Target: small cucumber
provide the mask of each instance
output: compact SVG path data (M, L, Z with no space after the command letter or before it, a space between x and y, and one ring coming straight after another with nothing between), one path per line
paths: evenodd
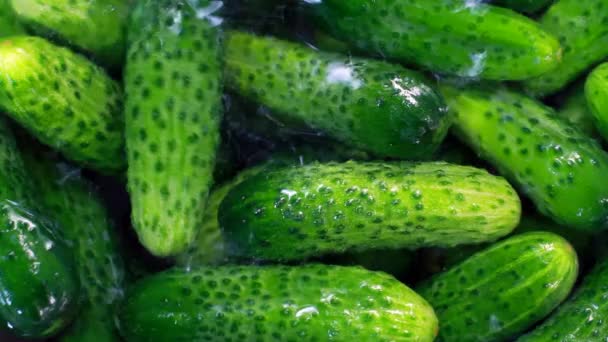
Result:
M17 20L10 4L10 0L0 0L0 37L13 36L11 35L23 34L24 30L20 23Z
M104 205L92 185L80 177L78 170L56 160L48 153L36 151L39 146L25 141L21 149L24 161L36 191L36 197L41 205L40 211L47 213L50 218L59 223L66 238L70 241L75 255L77 274L79 276L83 295L79 314L74 324L61 335L59 341L90 342L112 342L117 338L112 317L114 304L122 298L124 289L125 269L117 238L117 233L110 221Z
M557 0L540 19L540 24L543 29L551 34L555 34L559 39L564 51L561 63L554 69L538 77L527 80L524 84L528 92L536 96L544 96L549 95L563 88L573 80L594 65L600 62L608 56L608 31L606 27L608 20L608 0Z
M155 275L140 282L132 289L119 313L119 325L125 339L131 342L146 341L288 341L408 341L431 342L437 333L437 321L432 308L419 296L406 286L386 274L368 271L358 267L345 267L310 264L302 266L232 266L206 267L187 272L175 270Z
M509 233L518 224L520 216L520 202L515 192L505 180L475 168L441 163L401 163L347 162L308 165L267 171L247 179L235 187L226 197L220 206L219 220L232 255L270 260L294 260L331 253L377 249L417 248L427 246L450 246L494 240Z
M336 54L316 51L300 44L233 31L227 34L225 63L226 85L232 90L271 109L286 119L304 122L311 128L354 147L369 151L381 157L414 158L428 157L437 147L446 135L450 121L443 101L429 81L420 74L395 65L376 60L352 58ZM311 100L301 101L303 95Z
M585 97L589 108L595 121L597 128L604 138L604 139L608 140L608 63L604 63L595 69L588 77L585 84Z
M119 172L125 167L122 111L122 94L118 85L103 70L84 58L66 49L55 46L42 38L21 36L7 38L0 42L0 106L11 117L44 143L62 152L66 157L84 165L105 172Z
M202 213L213 178L216 153L220 138L220 124L222 113L221 95L220 34L215 13L221 6L221 2L204 0L194 3L182 0L142 0L134 9L128 38L129 45L125 75L126 109L126 134L128 154L128 186L133 208L132 215L133 224L143 245L155 256L169 256L181 253L194 241L197 231L203 223Z
M597 130L596 125L585 95L584 84L577 84L576 86L565 94L565 100L563 104L557 108L556 115L573 127L577 127L582 133L599 141L600 135Z
M608 259L597 265L584 279L582 283L573 296L563 304L543 323L528 334L519 338L516 342L542 342L549 341L572 342L584 341L588 342L597 341L606 341L608 337L608 330L606 326L606 319L608 319L608 303L606 299L608 295L607 287L608 281Z
M121 68L124 58L126 25L129 12L129 6L127 0L10 0L18 19L30 30L42 36L77 48L92 55L103 64L116 68Z
M573 286L578 272L578 264L576 254L568 242L555 234L543 232L533 232L512 237L474 255L463 262L436 276L419 286L417 290L435 309L442 326L437 341L507 341L521 333L548 314L566 298Z
M538 12L546 7L551 4L554 0L495 0L491 2L503 7L509 8L522 13L530 14Z
M608 227L608 183L604 182L608 169L608 154L602 150L596 141L558 119L553 110L532 99L501 87L471 87L463 90L447 85L442 86L443 93L455 117L455 127L457 135L477 153L498 168L500 172L517 185L523 193L530 197L540 212L554 219L557 223L574 228L587 229L600 229Z
M438 73L495 80L520 80L544 74L557 66L561 57L561 49L558 40L544 31L532 20L508 9L485 4L480 1L460 0L411 0L405 1L383 0L334 0L312 1L303 0L324 29L338 39L349 43L358 50L417 65Z

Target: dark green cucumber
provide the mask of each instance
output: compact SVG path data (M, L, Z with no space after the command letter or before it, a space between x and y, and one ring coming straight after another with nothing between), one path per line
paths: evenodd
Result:
M30 30L49 39L61 42L93 55L102 64L117 68L122 66L124 58L126 25L129 12L129 6L127 0L10 0L18 19Z
M604 63L597 67L588 77L585 84L585 97L590 111L595 122L597 128L603 137L608 141L608 63Z
M10 36L18 34L23 34L24 30L20 23L18 22L10 4L10 0L0 0L0 37Z
M556 222L566 226L584 229L599 229L608 227L608 183L604 182L608 169L608 154L602 150L596 141L558 119L553 110L532 99L501 87L458 89L444 84L442 88L445 97L455 117L455 127L457 135L477 153L498 168L500 172L517 185L522 192L530 197L540 212L553 218Z
M559 39L564 51L561 63L554 69L538 77L528 80L524 84L528 92L536 96L543 96L551 94L563 88L570 82L594 65L608 57L608 30L606 29L608 20L608 0L557 0L540 19L540 24L543 29L551 34L555 34Z
M414 252L409 250L397 249L390 249L386 250L370 250L361 252L347 253L330 256L329 258L323 258L323 263L350 266L360 266L371 271L380 271L395 276L398 280L409 275L413 265L414 256Z
M109 219L104 205L91 184L79 176L78 170L58 161L45 153L35 151L34 144L25 143L22 148L25 164L30 176L30 180L35 187L37 200L41 205L41 211L47 213L51 219L59 223L65 236L71 243L75 256L77 271L80 281L83 295L79 314L74 324L60 337L59 341L72 341L111 342L117 340L113 319L113 305L122 298L124 289L125 269L115 230Z
M563 104L557 108L556 113L558 117L565 121L573 127L577 127L580 131L588 136L599 139L600 135L596 127L593 116L587 102L584 89L584 84L577 84L576 86L565 94L565 100Z
M512 9L519 12L530 14L538 12L546 7L551 4L554 0L495 0L491 2L500 6Z
M334 0L312 1L303 0L328 33L360 50L417 65L438 73L495 80L520 80L544 74L557 66L561 56L561 49L557 39L546 33L532 20L511 10L468 0L411 0L405 1L383 0Z
M572 342L586 341L588 342L608 340L608 330L606 326L606 319L608 319L608 306L606 300L608 293L606 285L608 281L608 259L597 265L584 279L582 283L571 298L563 304L543 323L528 334L519 338L516 342L542 342L549 341Z
M437 321L432 308L418 295L392 277L382 273L368 271L358 267L345 267L311 264L302 266L226 266L202 268L189 272L177 270L155 275L140 282L130 291L126 301L119 313L119 325L125 339L131 342L146 341L304 341L409 341L432 342L437 332Z
M474 255L443 273L420 285L417 290L435 309L442 326L437 341L508 341L519 334L547 315L565 299L574 285L578 271L577 255L567 241L555 234L543 232L535 232L512 237Z
M108 77L103 70L84 58L66 49L55 46L41 38L21 36L8 38L0 42L0 108L44 143L62 152L66 157L86 166L106 172L117 172L125 167L122 111L122 94L118 84Z
M518 223L520 216L520 202L515 192L505 180L475 168L441 163L376 163L346 162L308 165L267 171L247 179L235 187L226 197L220 207L219 220L228 244L228 253L238 256L271 260L292 260L332 253L378 249L416 248L427 246L450 246L494 240L509 233Z
M134 226L142 243L153 254L159 256L175 255L185 250L194 239L197 231L203 223L202 213L210 186L212 185L216 151L220 140L221 96L220 36L214 12L221 7L217 1L199 1L194 8L191 2L180 0L144 0L134 10L128 38L129 42L125 81L126 101L126 131L128 155L128 184L133 208L132 217ZM209 13L205 18L197 18L202 13Z
M228 34L226 41L226 84L232 90L271 109L286 119L304 122L311 128L354 147L364 149L382 157L421 158L426 157L435 150L445 136L450 122L444 103L429 81L420 74L395 65L375 60L351 58L331 53L320 52L295 43L233 31ZM311 99L302 102L302 96Z

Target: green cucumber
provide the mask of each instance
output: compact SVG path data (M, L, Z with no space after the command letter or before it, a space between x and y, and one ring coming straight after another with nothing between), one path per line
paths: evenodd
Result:
M515 192L505 180L475 168L441 163L376 163L349 162L341 163L314 164L266 171L250 178L236 186L226 197L220 206L219 219L231 255L269 260L294 260L326 254L375 249L417 248L427 246L450 246L494 240L509 233L518 224L520 216L520 202Z
M117 233L110 221L104 205L92 185L79 176L78 170L58 161L45 153L35 151L34 144L25 142L22 148L24 161L36 191L36 196L41 206L41 211L49 214L50 218L59 223L66 238L70 241L74 251L78 276L79 276L83 295L80 312L74 324L60 337L59 341L115 341L117 337L112 317L113 313L113 305L121 299L124 291L125 268L118 244Z
M577 127L580 131L588 136L599 139L600 135L596 127L593 116L588 105L583 84L577 84L576 86L565 94L565 100L563 104L557 108L556 113L558 117L570 124L570 126Z
M0 37L10 36L18 34L23 34L24 30L20 23L17 20L10 4L10 0L0 0Z
M536 13L545 8L553 2L553 0L495 0L491 2L500 6L512 9L516 11L528 14Z
M578 271L578 265L576 253L567 241L555 234L543 232L533 232L512 237L474 255L457 265L431 279L417 287L417 291L434 307L441 324L441 328L437 341L505 341L513 338L547 315L565 299L574 285Z
M349 43L358 50L417 65L442 74L497 80L522 80L543 74L555 68L561 59L561 49L557 39L543 31L533 20L510 10L469 0L411 0L405 1L383 0L334 0L312 1L303 0L326 31L341 40Z
M419 158L426 157L433 152L445 137L450 122L444 103L429 81L420 74L395 65L376 60L352 58L336 54L316 51L301 45L276 39L232 31L227 35L225 63L226 85L232 90L273 110L279 118L306 123L309 127L353 147L363 149L382 157ZM301 101L303 95L311 100Z
M520 190L532 200L540 212L550 217L562 225L583 229L600 229L608 227L608 183L604 182L608 169L608 156L594 140L557 118L554 111L533 99L501 87L472 87L465 89L459 89L445 84L442 88L444 96L455 116L455 128L457 135L477 153L498 168L500 172L518 186Z
M370 250L357 253L347 253L335 255L323 259L324 263L349 266L360 266L371 271L380 271L392 275L398 279L408 276L413 268L414 253L410 250L396 249L390 249L386 250Z
M536 96L544 96L549 95L561 89L591 67L608 57L608 31L606 27L608 19L606 15L608 8L608 0L557 0L540 19L540 24L542 28L551 34L555 34L559 39L564 51L562 61L555 69L535 78L526 81L524 85L529 93Z
M407 287L386 274L368 271L358 267L345 267L310 264L302 266L232 266L206 267L187 272L176 270L155 275L140 282L130 291L126 301L119 312L119 325L125 339L131 342L146 341L322 341L328 340L343 341L433 341L437 331L437 321L432 308L419 296Z
M80 50L91 54L103 64L117 68L122 66L124 58L126 25L129 12L129 6L126 0L10 0L13 8L19 20L30 30L42 36L74 47Z
M199 1L194 7L191 2L180 0L146 0L140 2L133 12L128 39L129 45L125 75L126 109L126 132L128 155L128 186L133 208L132 217L134 226L143 245L155 256L166 256L175 255L184 251L195 238L196 232L203 223L202 211L213 179L216 152L220 138L220 124L222 111L221 96L220 36L214 13L220 7L216 1ZM197 18L201 13L208 13L205 18Z
M0 106L11 117L44 143L60 151L67 157L85 166L106 172L119 172L125 167L122 111L122 94L118 84L109 78L103 70L84 58L64 48L58 47L41 38L22 36L5 38L0 45Z
M608 259L597 265L583 280L581 285L570 299L559 307L546 321L529 333L519 338L516 342L534 342L557 341L563 342L596 341L605 341L608 337L608 331L606 327L606 320L608 316L608 306L606 300L608 294L606 286L608 282Z
M604 63L595 69L588 77L585 84L585 97L589 108L597 128L603 137L608 141L608 63Z

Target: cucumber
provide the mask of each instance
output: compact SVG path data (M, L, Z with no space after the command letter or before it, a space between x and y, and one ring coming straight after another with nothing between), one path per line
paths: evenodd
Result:
M500 6L512 9L519 12L530 14L538 12L546 7L551 4L554 0L494 0L492 2Z
M331 53L320 52L304 46L276 39L232 31L226 37L225 75L227 87L236 92L269 108L288 121L294 120L306 123L309 127L353 147L369 151L380 157L413 158L426 157L436 149L445 136L450 122L444 103L431 84L420 74L395 65L375 60L352 58ZM299 101L303 94L311 100Z
M118 337L115 331L113 319L113 307L122 297L125 284L125 267L119 247L116 232L110 221L105 207L92 185L80 177L78 170L58 161L47 153L37 151L35 145L25 141L21 149L24 161L30 176L30 180L36 189L36 196L43 212L48 213L50 217L62 227L65 237L69 240L74 251L78 277L79 277L83 295L78 316L74 324L63 333L59 340L79 342L115 341Z
M328 341L433 341L437 331L437 321L431 307L419 296L407 287L386 274L368 271L358 267L345 267L311 264L300 266L233 266L205 267L189 272L175 270L155 275L140 282L130 291L125 303L119 312L119 325L125 339L132 342L157 340L163 341Z
M579 128L578 129L583 133L599 141L600 135L597 130L593 116L587 102L584 89L584 84L576 85L574 88L565 94L565 100L563 104L557 108L556 113L562 120L567 122L570 126Z
M597 128L603 137L608 140L608 63L604 63L598 67L591 73L589 75L585 83L585 96L591 113Z
M570 245L562 238L555 234L543 232L535 232L520 235L510 238L472 256L461 263L438 275L417 287L417 291L434 307L441 324L441 328L437 341L509 341L547 315L566 298L573 286L578 272L578 264L576 254Z
M544 74L556 67L561 58L561 49L558 40L546 33L532 20L511 10L468 0L411 0L405 1L383 0L338 0L304 1L313 15L324 29L338 39L349 43L358 50L364 51L419 66L434 72L459 76L496 80L520 80Z
M501 87L472 87L465 89L460 89L444 84L441 89L455 117L455 131L460 138L482 157L498 168L500 172L518 186L520 190L532 200L540 212L550 217L560 224L574 228L594 230L608 227L608 184L604 180L608 170L608 154L602 150L596 141L558 119L553 110L530 98Z
M554 69L540 76L526 81L524 85L528 92L535 96L544 96L549 95L561 89L591 67L608 57L608 31L606 27L606 11L608 11L608 0L557 0L540 19L540 24L543 29L551 34L558 36L564 52L561 63Z
M120 88L103 70L84 58L64 48L58 47L41 38L21 36L7 38L0 43L0 108L6 110L7 114L44 143L60 151L67 157L85 166L109 173L120 172L125 167L123 128L121 99L122 95Z
M13 12L12 8L10 4L10 0L0 0L0 37L10 36L24 33L24 30L20 23L17 20Z
M608 337L608 333L605 323L608 312L606 285L608 281L608 261L604 261L599 264L584 278L582 283L572 297L558 308L546 321L529 333L519 338L516 342L534 342L557 341L565 342L592 341L605 341Z
M220 34L214 14L222 5L216 1L198 1L195 7L191 2L179 0L145 1L140 2L133 12L128 39L129 45L125 75L126 107L126 131L128 155L128 186L133 208L132 216L133 224L143 245L155 256L171 256L182 252L194 241L197 230L203 223L202 211L213 179L216 152L220 138L220 124L222 111L221 96ZM207 13L206 17L199 19L200 13Z
M126 25L129 12L129 5L126 0L10 0L13 8L19 20L30 30L42 36L68 45L93 55L95 59L108 66L118 68L122 66L124 58Z
M224 233L229 254L242 257L284 261L294 260L331 253L377 249L417 248L427 246L450 246L494 240L509 233L518 224L520 216L520 202L515 192L505 180L475 168L441 163L401 163L348 162L340 163L314 164L268 171L249 178L235 187L226 197L220 206L219 221Z
M387 250L370 250L357 253L348 253L331 256L323 259L324 263L348 266L352 266L357 265L371 271L380 271L391 275L399 279L401 279L409 275L413 269L414 252L408 250L392 249Z

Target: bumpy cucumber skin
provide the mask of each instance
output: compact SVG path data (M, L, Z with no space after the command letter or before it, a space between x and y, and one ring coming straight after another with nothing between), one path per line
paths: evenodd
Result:
M597 128L605 139L608 140L608 63L604 63L595 69L588 77L585 83L585 96L589 108L595 121Z
M128 173L128 185L133 207L132 215L134 226L143 245L153 254L159 256L175 255L184 251L193 240L203 221L202 211L212 182L216 151L220 140L219 128L221 119L221 93L220 38L213 11L219 9L215 1L202 1L194 8L186 1L147 1L141 1L133 13L129 38L129 48L126 67L126 132L129 164ZM197 12L212 11L207 17L202 19L197 18ZM181 21L175 21L176 15Z
M345 267L310 264L302 266L228 266L202 268L189 272L171 271L153 276L142 281L133 288L119 313L119 325L126 340L135 342L155 340L162 341L323 341L329 339L339 341L433 341L437 331L437 321L431 307L419 296L407 287L386 274L368 271L358 267Z
M429 301L435 309L442 326L437 341L504 341L514 337L547 315L566 298L573 286L578 272L578 263L576 253L567 241L555 234L543 232L533 232L512 237L476 254L445 272L436 276L417 288L417 292Z
M608 337L608 331L606 327L606 320L608 316L608 306L606 302L608 295L606 285L608 281L608 261L604 261L598 265L584 278L583 282L570 299L559 307L547 320L528 334L519 338L516 342L538 342L553 341L568 342L591 341L605 341Z
M483 87L460 89L447 85L442 85L442 91L455 117L455 131L460 138L482 157L498 168L500 172L517 185L523 193L530 197L540 212L552 218L558 223L575 228L586 229L603 229L608 225L608 183L604 182L608 169L608 156L594 140L557 118L553 110L532 99L501 87L491 89Z
M24 30L20 23L17 20L13 12L12 8L10 4L10 0L0 0L0 37L10 36L24 33Z
M414 158L428 157L438 146L446 135L450 122L444 103L430 83L419 73L380 61L352 58L330 53L316 51L307 47L281 40L232 31L226 37L226 85L232 90L271 109L286 118L302 121L309 126L349 145L369 151L381 157ZM302 96L310 97L310 101L297 101Z
M67 157L83 165L104 172L118 172L125 167L122 111L122 93L117 83L110 79L101 68L84 58L64 48L57 47L42 38L19 36L7 38L0 43L0 108L44 143L60 151Z
M552 0L494 0L493 3L500 6L512 9L516 11L529 14L537 12L546 7L554 1Z
M566 94L566 98L563 104L557 108L556 113L558 117L567 122L573 127L577 127L580 131L588 136L598 139L601 137L598 131L592 114L587 101L584 88L584 84L576 85L576 86Z
M561 89L578 76L597 63L608 57L608 31L606 27L608 20L608 0L557 0L540 19L540 24L543 29L551 34L555 34L559 39L564 51L562 61L556 68L540 76L526 81L524 85L529 93L536 96L544 96L549 95Z
M79 282L74 270L73 257L59 230L43 218L12 201L2 200L0 206L0 318L5 327L18 336L36 338L40 338L54 335L67 325L76 313L79 295Z
M60 336L59 341L90 341L111 342L117 340L113 319L113 306L122 298L125 284L125 269L118 243L117 233L110 221L104 205L91 184L80 177L77 170L57 161L48 153L35 151L34 144L23 144L21 149L24 161L36 191L36 196L41 206L40 210L48 214L50 218L59 223L65 236L71 243L75 255L76 267L82 290L82 298L79 315L74 323Z
M441 163L370 163L348 162L309 165L268 171L250 178L235 187L226 197L220 207L219 218L228 246L228 251L231 255L269 260L293 260L330 253L376 249L416 248L427 246L449 246L494 240L509 233L518 224L521 210L519 199L515 192L505 180L478 169Z
M361 50L418 65L438 73L495 80L519 80L541 75L556 67L561 57L561 49L557 40L539 28L535 22L511 10L485 4L479 1L451 0L430 1L426 0L395 1L391 0L325 0L309 3L313 14L329 33Z
M124 59L126 26L129 10L129 6L126 0L55 0L51 1L31 0L11 0L12 6L18 18L27 28L40 35L53 40L68 44L91 54L102 64L117 68L121 66Z

